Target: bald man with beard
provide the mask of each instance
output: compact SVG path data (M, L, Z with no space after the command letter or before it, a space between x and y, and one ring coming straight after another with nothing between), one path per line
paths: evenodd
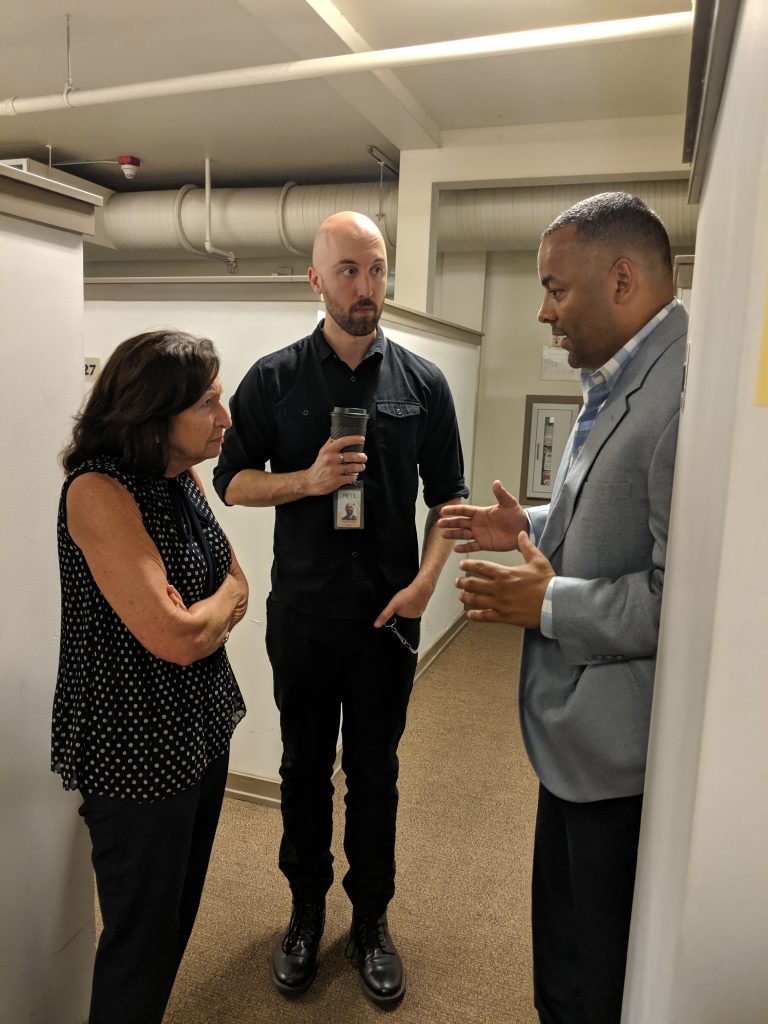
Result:
M344 846L349 868L342 882L353 906L347 954L359 971L363 994L378 1006L395 1005L405 993L405 971L387 926L387 907L394 893L398 763L397 748L403 732L416 664L421 619L452 546L433 528L444 504L466 498L461 447L453 402L443 373L434 365L387 339L378 326L387 287L387 252L380 230L369 218L351 211L331 215L318 229L308 275L311 288L325 300L326 316L311 335L256 362L231 401L232 421L213 480L218 493L227 504L276 508L272 589L268 600L266 645L271 662L283 741L281 803L284 830L278 860L294 900L288 928L272 959L272 981L288 997L304 993L314 981L325 918L325 896L332 883L332 777L340 720L347 793ZM332 408L351 407L368 412L368 435L329 439ZM420 561L414 520L420 476L430 512ZM342 511L353 488L359 528L336 529L338 500Z

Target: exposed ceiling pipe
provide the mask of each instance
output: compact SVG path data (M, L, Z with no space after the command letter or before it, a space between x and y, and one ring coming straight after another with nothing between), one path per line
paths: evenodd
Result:
M181 220L181 211L183 200L187 193L197 188L195 184L184 184L174 195L173 212L173 225L176 231L177 238L184 249L193 254L203 257L207 256L206 250L197 248L191 243L185 234Z
M227 269L229 273L237 273L238 267L238 261L233 251L226 251L215 247L212 243L211 214L212 199L210 158L205 158L205 196L206 230L204 245L205 253L215 258L223 258L227 263Z
M437 225L437 247L440 252L460 252L529 250L537 248L542 231L560 212L578 200L599 191L620 190L635 193L659 213L667 228L674 246L689 246L694 243L698 208L687 204L687 180L661 180L441 191ZM397 239L397 185L368 183L253 189L213 189L210 195L210 205L216 218L218 242L238 252L240 258L260 256L309 255L317 228L326 217L339 210L354 209L378 221L388 245L394 249ZM204 247L206 216L204 197L188 185L180 190L111 195L104 208L104 230L112 245L118 250L164 251L164 258L181 247L195 251Z
M78 90L67 82L62 93L26 98L9 97L0 101L0 117L167 96L277 83L409 66L570 47L621 40L688 34L692 28L692 12L674 13L506 33L464 39L317 58L103 88Z
M389 246L393 249L396 239L397 207L397 185L387 182L382 189L378 183L302 186L289 183L284 187L254 189L238 188L212 189L211 210L216 222L217 240L242 258L256 254L282 256L287 252L297 255L309 255L318 225L328 216L340 210L353 209L366 214L378 223ZM192 251L204 249L206 212L203 193L193 187L186 186L176 191L113 194L104 208L103 230L116 249L178 251L180 246ZM377 220L381 208L384 217Z
M441 191L437 228L437 251L454 252L499 251L538 248L542 230L562 211L582 199L602 191L625 191L636 195L659 214L667 229L673 246L692 246L695 241L698 206L688 205L688 180L663 180L624 181Z

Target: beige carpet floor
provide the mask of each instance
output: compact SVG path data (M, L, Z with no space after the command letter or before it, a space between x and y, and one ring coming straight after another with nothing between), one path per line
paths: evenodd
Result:
M410 707L408 727L400 749L401 766L397 893L389 909L390 926L406 966L409 987L401 1005L387 1014L399 1024L535 1024L532 1005L529 924L529 886L536 782L524 754L517 721L516 696L519 631L476 623L468 625L417 681ZM163 1024L363 1024L381 1019L385 1012L370 1005L359 991L357 975L343 956L351 909L339 881L346 867L342 848L343 778L336 792L334 849L337 879L328 899L328 921L321 948L321 967L313 987L300 999L287 1001L274 991L268 977L271 948L284 931L289 914L289 893L276 865L280 818L278 810L227 798L197 922Z

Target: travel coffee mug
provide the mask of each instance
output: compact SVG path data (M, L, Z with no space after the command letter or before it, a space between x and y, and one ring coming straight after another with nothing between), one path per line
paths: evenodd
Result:
M352 407L334 407L331 413L331 439L336 439L343 436L360 435L365 436L368 418L368 414L365 409ZM342 451L353 451L362 452L364 448L364 443L347 445Z

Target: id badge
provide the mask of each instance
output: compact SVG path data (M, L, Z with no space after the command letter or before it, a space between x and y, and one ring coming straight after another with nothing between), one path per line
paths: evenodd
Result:
M358 484L352 484L343 486L334 492L333 501L334 529L346 529L359 530L364 528L364 497L362 485Z

